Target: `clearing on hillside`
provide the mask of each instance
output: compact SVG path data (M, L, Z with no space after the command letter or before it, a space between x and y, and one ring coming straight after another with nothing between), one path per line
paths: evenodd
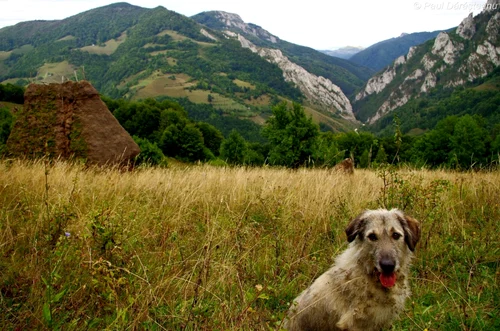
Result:
M55 63L46 63L41 67L39 69L37 73L37 81L45 83L61 83L70 79L74 77L75 73L75 67L67 61Z
M116 39L112 39L106 42L105 42L104 46L95 45L87 46L80 48L81 51L85 51L92 54L103 55L110 55L114 53L120 44L121 44L126 40L127 36L126 32L124 32Z

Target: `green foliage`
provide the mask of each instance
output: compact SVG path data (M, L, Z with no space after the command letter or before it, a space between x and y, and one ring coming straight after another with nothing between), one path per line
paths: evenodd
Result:
M481 117L473 117L468 114L462 117L450 116L439 122L435 129L426 134L415 142L413 159L416 163L421 162L433 166L447 165L452 167L466 169L487 164L490 154L488 150L490 136L484 128L484 122Z
M196 126L201 132L203 136L204 141L204 145L216 156L218 156L221 145L224 138L221 132L212 125L207 123L201 122L197 122Z
M387 155L383 146L384 145L381 145L378 150L377 154L374 161L377 164L383 164L387 163L388 159Z
M379 42L359 52L350 58L349 60L355 63L371 68L376 71L379 71L393 62L397 58L402 55L406 55L408 52L410 47L422 44L428 40L436 37L440 31L434 31L432 32L420 32L408 34L399 37L393 38Z
M318 166L332 167L344 159L346 154L344 150L340 150L339 147L338 136L337 136L330 132L329 132L319 134L316 147L313 154L313 157L315 165Z
M160 101L149 99L139 102L115 101L107 97L103 99L120 123L128 133L137 138L147 140L142 142L146 145L148 152L147 158L152 158L150 162L158 162L160 157L157 148L159 148L164 155L181 159L189 162L209 160L217 155L223 136L214 126L206 123L196 123L191 120L182 106L175 102L167 99Z
M195 124L187 124L177 133L176 142L179 146L179 152L176 156L184 160L190 161L194 161L210 159L213 156L208 148L205 147L204 142L203 135L201 131L197 128Z
M6 84L0 84L0 101L12 102L13 103L20 104L24 104L24 96L25 88L8 83Z
M0 108L0 155L3 153L5 145L10 134L13 123L13 117L9 110L5 108Z
M243 138L236 130L232 130L228 138L224 140L221 146L220 155L223 160L230 164L244 164L246 155L248 150L246 141Z
M224 137L228 137L230 133L233 129L237 130L242 136L246 140L250 142L259 142L264 143L265 139L261 133L261 126L247 119L242 119L231 116L227 116L220 110L214 108L213 105L207 104L197 104L190 101L186 98L175 99L166 97L161 97L157 100L170 100L175 102L182 106L186 111L189 117L190 118L195 121L204 122L212 125L223 134Z
M319 127L312 122L312 118L306 116L303 107L295 102L290 110L286 103L282 102L273 108L273 116L268 119L264 128L263 134L269 141L271 147L269 155L269 163L272 165L281 165L295 168L306 164L311 160L319 133Z
M229 29L234 32L242 35L253 43L258 46L276 49L280 49L290 60L296 63L315 75L327 78L337 85L348 95L353 94L355 90L361 88L363 84L374 72L373 70L346 60L336 58L326 55L311 48L293 44L276 38L275 42L270 41L270 34L261 27L250 23L248 24L252 29L254 33L249 33L237 27L228 27L217 18L217 12L211 11L198 14L192 17L194 20L215 30L222 31Z
M379 132L383 135L392 131L392 123L395 117L399 118L401 122L401 132L408 133L411 129L419 128L424 130L433 129L439 121L448 116L480 115L486 119L492 124L500 122L500 89L481 90L474 88L459 89L449 90L437 89L425 96L411 100L405 105L395 110L370 127L371 132Z
M158 165L167 165L166 160L160 148L155 143L151 143L149 140L134 136L133 139L138 145L140 149L140 153L135 160L137 164Z

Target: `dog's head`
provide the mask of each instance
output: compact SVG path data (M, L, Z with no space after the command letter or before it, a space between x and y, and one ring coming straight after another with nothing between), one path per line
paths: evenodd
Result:
M413 252L420 237L420 224L414 219L406 215L401 211L396 209L389 210L383 209L365 211L350 222L345 231L349 242L355 241L359 248L365 251L367 256L373 260L373 267L367 266L367 273L375 272L380 277L380 281L384 287L392 287L395 283L396 279L396 275L402 263L406 263L408 255L408 249Z

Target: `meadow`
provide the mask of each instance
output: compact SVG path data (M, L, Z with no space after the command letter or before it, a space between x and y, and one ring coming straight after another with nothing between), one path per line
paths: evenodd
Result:
M291 301L333 262L333 258L347 246L344 229L351 218L368 208L400 208L421 222L423 230L412 268L411 281L413 294L392 330L500 330L500 172L459 172L385 168L355 171L352 176L325 169L300 169L227 167L172 165L168 168L143 167L126 173L117 169L95 168L65 162L2 160L0 165L0 330L44 329L173 330L279 330Z

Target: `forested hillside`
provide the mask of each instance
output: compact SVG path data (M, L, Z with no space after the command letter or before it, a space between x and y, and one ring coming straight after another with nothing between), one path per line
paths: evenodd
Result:
M95 9L58 21L38 21L26 22L0 29L0 82L25 86L30 82L47 83L87 79L102 93L113 98L124 98L130 100L163 97L186 99L197 105L208 105L234 119L245 118L261 124L270 112L270 107L280 99L295 102L304 102L304 95L296 85L285 80L282 69L242 46L237 40L229 38L216 29L211 29L209 20L205 26L192 19L161 7L147 9L123 3L115 4ZM312 49L281 41L277 45L291 60L317 75L330 78L349 94L360 88L372 72L368 69L343 60L334 59ZM337 110L333 107L312 103L307 108L308 113L313 114L316 122L336 130L345 130L353 124L332 119Z
M406 34L402 34L401 36L382 41L368 47L352 56L349 60L357 64L365 66L374 70L375 71L379 71L390 64L401 55L406 55L412 46L416 46L436 37L440 31L434 31L432 32L421 32Z
M448 115L479 114L493 121L498 111L495 94L500 57L500 12L498 7L487 8L475 17L471 14L463 20L455 30L439 33L437 37L411 49L406 55L400 57L391 65L371 78L355 97L353 108L357 118L361 121L375 126L375 132L383 128L394 117L393 112L397 113L405 130L425 130L433 128L438 121ZM487 84L480 87L483 82Z
M316 75L324 77L330 80L341 88L346 95L351 95L365 83L367 79L371 77L375 71L369 68L343 59L332 57L308 47L293 44L283 40L260 27L254 24L243 22L239 16L233 14L229 14L238 21L227 24L221 21L221 12L213 11L200 13L192 17L194 20L215 30L222 31L230 31L241 34L257 46L275 48L280 49L290 60Z
M321 132L319 126L313 123L300 104L277 103L272 109L272 114L262 127L252 122L228 118L210 106L196 105L183 98L179 102L171 99L135 101L115 100L108 97L102 97L108 107L126 130L132 135L141 148L137 163L168 164L166 157L189 163L201 161L221 165L227 164L260 166L267 165L291 167L332 167L345 158L353 157L357 168L377 168L386 164L393 164L461 169L496 167L500 161L500 131L499 108L500 88L497 74L476 87L455 92L446 98L439 97L437 103L427 99L427 108L418 104L419 109L426 109L428 119L420 118L421 122L429 125L424 134L420 131L416 132L403 125L396 115L379 134L362 131L353 131L346 133ZM14 85L0 85L0 129L0 155L7 139L16 114L11 110L22 106L8 107L11 103L5 100L17 101L22 90ZM492 113L481 111L496 106L496 112ZM418 116L413 114L414 119L418 121Z

